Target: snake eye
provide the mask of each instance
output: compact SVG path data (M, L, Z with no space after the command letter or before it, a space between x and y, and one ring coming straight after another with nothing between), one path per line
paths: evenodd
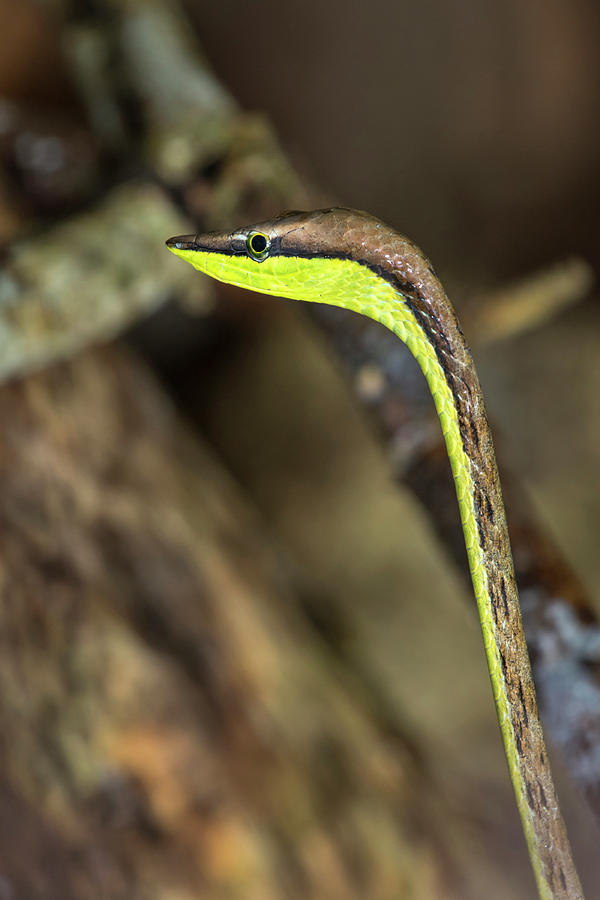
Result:
M270 240L267 235L259 232L252 232L248 235L247 242L247 250L250 257L259 262L265 260L269 254Z

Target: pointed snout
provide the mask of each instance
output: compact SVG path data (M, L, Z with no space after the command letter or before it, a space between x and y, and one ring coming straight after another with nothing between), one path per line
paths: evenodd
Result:
M195 251L219 253L231 253L231 235L226 232L209 232L202 234L191 234L172 237L166 241L166 246L173 252L186 252Z
M187 235L182 235L169 238L166 242L167 247L172 250L191 250L198 249L196 241L196 235L189 234Z

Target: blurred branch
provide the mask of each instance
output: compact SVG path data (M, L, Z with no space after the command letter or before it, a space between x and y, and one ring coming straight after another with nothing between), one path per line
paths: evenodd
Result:
M80 89L92 126L113 149L120 152L141 135L144 159L168 182L182 181L230 142L237 112L236 105L207 67L187 22L178 5L157 0L116 0L111 3L96 3L93 13L81 19L78 3L68 3L63 10L63 45L75 85ZM127 110L136 110L133 122Z
M155 252L166 234L185 226L185 220L158 187L142 183L128 185L114 191L93 209L10 247L0 274L0 378L4 379L34 369L79 350L91 343L107 340L120 332L140 316L153 310L175 292L187 294L195 290L194 279Z
M474 343L483 343L507 339L542 326L566 309L580 301L590 292L595 280L592 267L582 259L574 258L566 260L538 273L534 273L519 283L471 300L468 305L468 331Z

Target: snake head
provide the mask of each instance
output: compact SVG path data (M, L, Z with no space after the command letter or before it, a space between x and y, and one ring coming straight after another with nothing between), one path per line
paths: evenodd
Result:
M415 245L380 221L364 212L343 208L331 208L308 212L287 212L275 218L228 232L214 232L173 237L166 242L168 249L201 271L218 280L258 292L301 300L358 308L351 294L358 289L357 277L361 283L370 280L366 273L387 278L396 276L400 283L408 286L430 278L433 274L425 258ZM369 285L365 283L361 288L369 292Z

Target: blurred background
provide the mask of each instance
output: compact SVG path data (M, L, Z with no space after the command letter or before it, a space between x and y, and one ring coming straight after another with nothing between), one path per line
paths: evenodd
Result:
M162 248L172 234L250 223L284 210L337 204L367 209L419 243L437 266L473 347L496 439L532 663L559 791L587 898L600 897L600 616L599 363L600 11L592 0L342 3L131 0L0 0L0 898L157 898L357 900L528 898L536 895L503 758L447 461L430 399L409 352L381 328L335 310L307 310L209 283Z

